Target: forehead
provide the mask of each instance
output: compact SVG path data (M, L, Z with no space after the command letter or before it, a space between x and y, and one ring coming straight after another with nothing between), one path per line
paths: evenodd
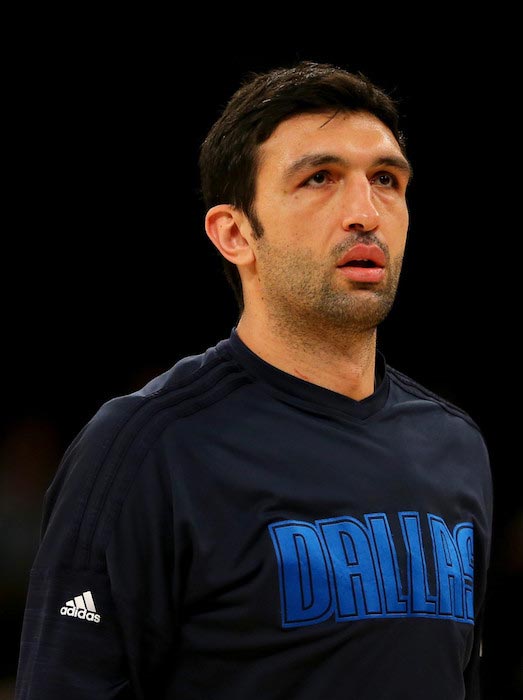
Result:
M373 160L377 154L401 155L402 151L395 137L388 127L374 115L364 112L347 113L343 112L334 115L326 112L320 113L295 115L280 123L272 134L260 147L260 165L271 164L285 167L290 163L308 153L326 150L341 157L350 158L366 155Z

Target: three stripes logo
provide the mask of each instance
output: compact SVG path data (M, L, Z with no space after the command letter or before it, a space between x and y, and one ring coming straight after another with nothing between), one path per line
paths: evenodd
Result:
M81 594L66 602L64 606L61 607L60 614L65 616L74 617L92 622L99 623L101 619L100 615L97 613L93 597L91 591L86 591Z

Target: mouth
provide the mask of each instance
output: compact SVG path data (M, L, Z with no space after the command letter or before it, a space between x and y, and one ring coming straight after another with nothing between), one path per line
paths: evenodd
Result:
M351 267L370 268L381 267L375 261L367 259L356 259L349 261L339 267Z
M376 245L359 244L354 246L345 253L339 262L337 267L344 276L352 282L376 284L384 278L385 274L386 258L382 249Z

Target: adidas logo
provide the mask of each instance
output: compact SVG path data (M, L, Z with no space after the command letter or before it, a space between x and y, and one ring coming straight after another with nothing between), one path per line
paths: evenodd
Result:
M79 595L68 601L60 608L60 614L65 616L76 617L80 619L84 619L91 622L99 623L101 619L100 615L97 613L93 597L90 591L86 591Z

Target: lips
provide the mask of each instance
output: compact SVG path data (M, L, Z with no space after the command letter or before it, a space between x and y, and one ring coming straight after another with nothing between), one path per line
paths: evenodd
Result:
M385 274L386 256L379 246L372 244L357 244L348 250L343 256L339 262L337 267L344 276L354 282L369 283L376 283L382 280Z
M385 255L381 248L376 245L361 244L357 244L346 252L338 264L338 267L342 267L348 265L352 265L366 267L376 267L383 268L386 263ZM370 263L370 265L364 264L366 263Z

